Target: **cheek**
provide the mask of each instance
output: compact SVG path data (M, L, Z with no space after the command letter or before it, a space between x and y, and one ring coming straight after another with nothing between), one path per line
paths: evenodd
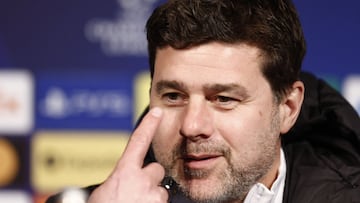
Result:
M153 143L152 143L154 150L155 154L171 153L171 152L178 141L180 139L178 127L177 128L178 124L176 121L177 120L175 116L170 116L168 112L165 111L161 122L159 126L153 139Z
M265 131L268 131L270 121L269 120L270 115L266 116L264 112L257 110L252 111L248 110L248 111L243 110L242 112L236 112L236 114L223 116L216 119L220 122L217 122L219 132L223 138L235 151L239 152L243 152L252 148L256 147L259 137L265 133ZM222 121L228 121L226 122L221 122Z

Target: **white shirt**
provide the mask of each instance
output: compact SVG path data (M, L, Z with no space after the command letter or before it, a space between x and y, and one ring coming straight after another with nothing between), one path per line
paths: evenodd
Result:
M270 190L264 185L262 183L258 183L253 186L246 197L244 203L282 203L284 188L285 184L286 168L286 163L284 153L282 149L281 148L280 159L280 164L278 172L278 175Z

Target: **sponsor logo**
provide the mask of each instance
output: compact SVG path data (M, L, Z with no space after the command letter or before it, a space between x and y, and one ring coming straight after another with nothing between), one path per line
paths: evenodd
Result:
M360 75L351 75L347 77L346 77L343 84L343 88L342 92L344 96L355 109L357 110L358 114L360 114L360 93L359 89L360 85Z
M25 192L21 191L10 191L4 190L6 191L0 191L0 202L3 203L32 203L32 200L29 194Z
M0 70L0 132L5 133L16 134L23 135L28 133L32 130L33 124L33 81L32 77L29 72L20 70Z
M106 116L114 118L119 117L123 117L129 114L130 98L116 90L97 90L93 91L86 89L76 89L70 92L66 92L63 88L59 87L53 87L48 89L44 98L40 103L39 109L44 116L49 118L56 119L63 119L67 117L85 116L93 118L102 117Z
M109 174L113 169L115 165L126 145L128 139L129 133L91 132L57 132L40 132L35 135L32 141L32 154L31 163L32 169L31 180L34 187L38 192L45 193L65 188L71 186L85 186L102 182Z
M71 72L62 72L58 74L48 73L39 79L37 85L37 119L36 128L67 129L132 129L132 117L133 113L132 94L131 90L132 80L128 75L120 73L77 73L73 73L71 78L65 77ZM81 78L81 80L75 79L72 78Z
M90 20L85 27L85 35L88 40L92 42L99 42L104 53L110 56L123 55L141 55L146 56L147 52L147 43L144 30L145 28L145 23L152 10L154 3L159 0L117 0L120 7L118 14L114 20L94 19Z
M19 169L19 157L14 146L4 138L0 138L0 187L6 186L12 183L13 179L14 180L18 173Z

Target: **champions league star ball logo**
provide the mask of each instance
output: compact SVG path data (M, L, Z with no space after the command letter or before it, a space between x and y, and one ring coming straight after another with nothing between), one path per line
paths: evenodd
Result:
M102 50L108 56L132 55L139 56L147 56L146 38L144 30L146 21L152 10L154 5L159 0L117 0L120 8L115 19L111 20L99 19L100 18L91 19L85 27L85 36L90 42L99 43Z

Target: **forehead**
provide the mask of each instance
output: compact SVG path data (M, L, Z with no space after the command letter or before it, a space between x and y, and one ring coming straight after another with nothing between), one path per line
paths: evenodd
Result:
M263 60L261 50L256 47L245 44L234 44L212 43L202 45L193 47L186 49L175 49L171 47L166 47L158 50L155 61L154 80L161 79L171 79L175 80L179 78L188 79L193 81L203 79L217 81L232 82L242 80L251 80L257 77L263 77L261 71L261 67Z

